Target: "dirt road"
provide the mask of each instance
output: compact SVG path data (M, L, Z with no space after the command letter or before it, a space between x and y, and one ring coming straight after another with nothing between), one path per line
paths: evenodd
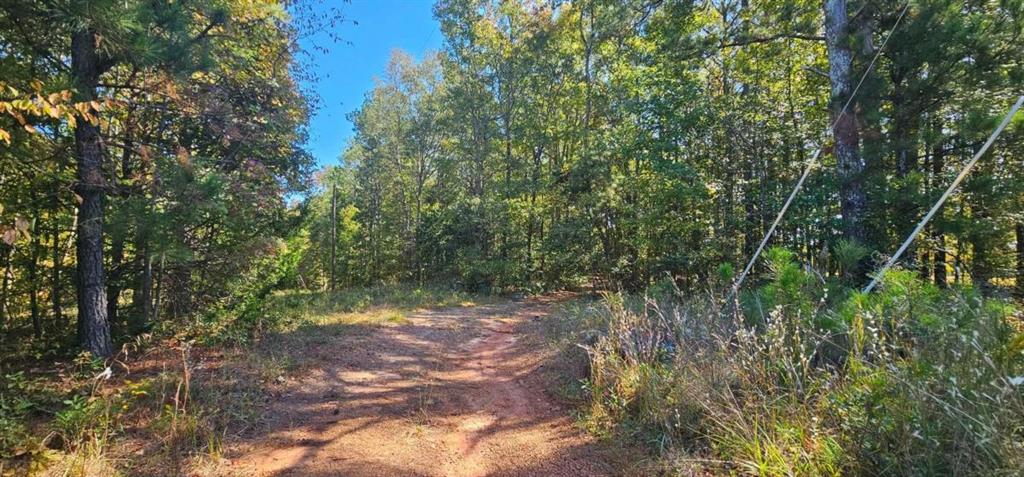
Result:
M550 396L542 370L548 357L534 322L553 310L554 297L480 306L417 311L408 315L406 323L357 334L342 334L299 351L313 357L298 376L286 379L268 406L269 429L247 441L227 444L232 472L242 475L363 476L588 476L615 475L609 452L575 427L566 409Z

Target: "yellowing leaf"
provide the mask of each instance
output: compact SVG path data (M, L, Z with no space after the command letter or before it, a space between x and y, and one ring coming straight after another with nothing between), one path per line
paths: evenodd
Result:
M182 146L178 146L176 155L179 163L181 166L187 168L191 166L191 161L189 151Z

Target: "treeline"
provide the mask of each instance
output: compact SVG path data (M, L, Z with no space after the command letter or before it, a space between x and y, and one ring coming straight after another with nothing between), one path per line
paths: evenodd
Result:
M822 166L814 171L771 243L796 251L801 261L856 283L898 245L984 140L1020 90L1024 52L1021 48L1022 2L930 0L909 2L848 0L764 2L663 0L591 0L544 2L442 0L434 8L445 37L444 50L418 61L399 51L353 118L356 132L338 167L323 172L321 193L304 204L312 252L302 264L302 281L309 287L329 287L333 235L337 285L432 279L454 280L469 288L546 288L596 279L603 285L637 290L668 273L683 287L699 287L725 263L740 268L754 251L814 150L823 147ZM1024 283L1022 129L1011 126L915 245L904 263L937 284L972 283L989 290ZM331 209L332 188L339 204Z
M171 2L110 1L70 2L10 0L0 2L0 161L0 273L0 320L4 358L43 357L76 341L97 356L110 356L117 339L150 329L154 321L183 320L218 300L256 257L271 249L287 231L286 194L304 187L313 161L302 148L309 106L295 79L304 73L295 57L302 15L290 16L282 3L226 0Z

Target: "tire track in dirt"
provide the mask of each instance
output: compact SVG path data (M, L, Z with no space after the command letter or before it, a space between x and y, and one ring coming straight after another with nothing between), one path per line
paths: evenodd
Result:
M492 305L417 311L405 324L374 329L364 334L341 333L322 344L299 350L317 357L302 376L285 381L267 407L268 422L264 434L229 444L227 474L276 476L291 475L502 477L507 476L601 476L614 474L609 452L575 427L565 408L547 394L545 378L537 371L551 358L531 321L550 313L558 298L548 297Z

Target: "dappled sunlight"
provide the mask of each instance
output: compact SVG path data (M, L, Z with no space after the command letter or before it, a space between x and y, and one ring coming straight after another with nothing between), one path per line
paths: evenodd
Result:
M557 474L562 475L606 475L610 472L598 455L601 450L574 425L563 406L552 400L536 373L546 355L535 350L539 336L522 334L527 319L548 313L549 305L539 300L524 302L406 312L406 323L376 328L372 333L355 336L330 329L378 321L365 312L362 319L327 323L305 330L302 334L336 336L330 341L311 348L296 346L289 348L296 360L307 359L305 370L274 389L267 411L268 421L256 435L228 444L232 471L248 475L427 475L464 476Z

